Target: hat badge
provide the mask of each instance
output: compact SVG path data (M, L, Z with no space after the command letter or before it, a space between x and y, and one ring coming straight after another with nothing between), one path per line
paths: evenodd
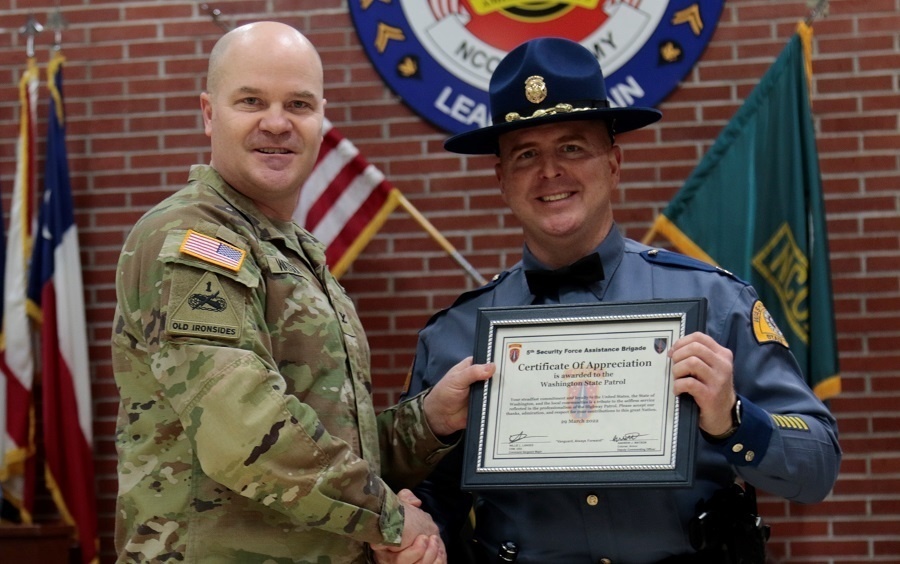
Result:
M532 75L525 80L525 95L527 100L535 104L543 102L547 96L547 87L542 76Z

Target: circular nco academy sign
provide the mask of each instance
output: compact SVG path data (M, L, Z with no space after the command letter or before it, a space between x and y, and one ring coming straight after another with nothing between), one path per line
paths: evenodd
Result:
M503 56L522 42L535 37L558 36L577 41L596 54L605 75L611 106L655 106L670 93L695 64L709 41L723 9L724 0L408 0L349 0L351 15L360 41L383 80L420 116L452 134L490 125L487 93L490 76Z

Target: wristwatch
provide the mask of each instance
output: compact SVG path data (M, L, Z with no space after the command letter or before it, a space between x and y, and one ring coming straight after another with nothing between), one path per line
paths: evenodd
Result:
M731 411L732 426L722 434L715 435L707 434L710 439L719 441L727 439L736 433L741 423L742 410L741 399L738 397Z

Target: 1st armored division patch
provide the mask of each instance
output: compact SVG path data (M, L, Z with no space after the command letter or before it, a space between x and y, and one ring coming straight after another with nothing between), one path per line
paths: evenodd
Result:
M180 273L176 271L172 293L173 297L180 300L168 316L167 332L171 334L197 337L226 339L231 340L239 339L241 335L243 312L243 301L228 295L214 272L205 272L185 294L179 283Z

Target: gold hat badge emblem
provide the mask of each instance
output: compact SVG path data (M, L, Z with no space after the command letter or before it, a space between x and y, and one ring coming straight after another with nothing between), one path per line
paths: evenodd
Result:
M525 82L525 91L526 99L531 102L537 104L545 100L547 96L547 88L543 77L534 75L527 78Z

